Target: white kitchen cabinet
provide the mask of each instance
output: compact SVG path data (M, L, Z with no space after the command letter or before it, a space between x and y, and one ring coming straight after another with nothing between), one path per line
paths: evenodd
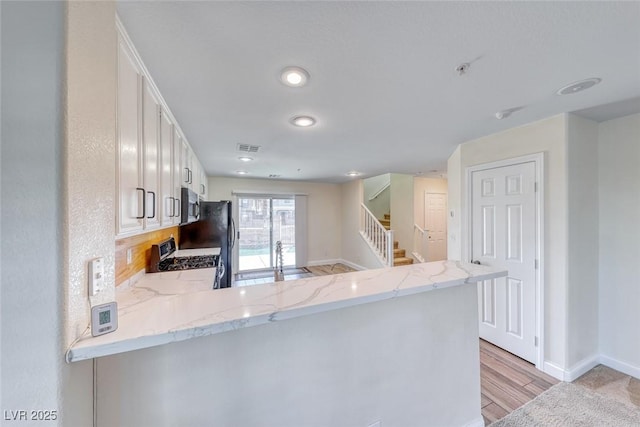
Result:
M208 188L207 177L204 169L200 163L199 174L199 194L202 199L207 200L208 196Z
M175 205L175 215L173 218L173 224L179 224L181 221L181 191L183 178L182 159L182 152L183 148L182 144L182 140L176 127L174 125L173 140L173 162L172 166L173 170L172 178L173 184L173 196Z
M160 113L160 192L159 200L160 216L161 226L173 225L179 212L174 194L175 188L173 177L174 171L173 165L174 163L173 135L174 131L174 125L166 111L161 108Z
M160 124L160 107L158 97L149 83L147 79L143 77L142 110L142 131L143 136L142 140L143 156L142 160L143 176L142 187L145 193L144 216L144 226L145 230L155 229L160 226L160 219L161 213L159 208L160 204L159 201L161 197L160 190L160 165L159 136Z
M182 178L181 185L187 188L191 188L193 180L192 163L192 155L191 150L186 140L181 136L180 138L182 147L181 154L182 174Z
M126 34L118 32L118 53L117 134L117 197L116 232L118 237L130 236L154 229L176 225L181 222L181 191L183 187L189 188L202 197L207 196L207 184L203 169L151 78Z
M140 149L140 135L139 118L140 114L139 103L142 75L132 53L124 42L119 37L118 50L118 83L117 106L117 166L118 170L117 179L118 191L116 223L118 235L134 233L143 230L144 222L143 201L146 194L141 186L142 178L142 171L140 166L142 162L142 153Z
M192 184L192 190L197 193L199 197L202 197L201 190L201 178L200 174L201 168L200 163L193 153L192 156L193 175Z

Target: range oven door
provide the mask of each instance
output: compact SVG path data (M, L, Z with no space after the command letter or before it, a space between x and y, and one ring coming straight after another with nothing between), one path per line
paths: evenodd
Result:
M198 220L200 215L200 208L198 195L193 191L187 188L183 187L181 191L181 224L185 224L194 222Z

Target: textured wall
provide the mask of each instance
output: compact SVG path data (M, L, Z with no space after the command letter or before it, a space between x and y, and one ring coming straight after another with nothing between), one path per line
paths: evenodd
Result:
M88 277L88 260L97 257L104 257L106 290L92 300L91 305L115 300L114 254L115 250L114 200L115 196L116 97L116 60L115 2L69 2L67 24L67 113L65 119L67 134L65 152L64 206L65 212L64 234L66 238L64 250L64 281L67 291L67 344L84 331L89 322Z
M454 167L459 170L459 182L449 173L449 206L454 209L459 206L460 213L464 214L467 208L466 167L541 152L545 152L545 243L544 247L545 275L545 359L559 368L566 368L567 280L567 182L566 138L566 115L562 114L543 120L477 139L460 145L459 164ZM469 260L468 253L467 225L465 215L456 215L448 224L454 230L460 230L460 245L454 245L458 253L449 252L449 258Z
M374 269L383 267L382 263L375 254L359 233L360 231L360 207L363 197L363 181L358 179L347 183L341 184L341 220L342 228L341 251L343 259L364 268Z
M391 175L388 173L369 178L363 179L363 200L368 209L379 219L384 218L384 214L390 214L390 183ZM372 196L385 186L386 184L386 189L379 194L375 199L369 200Z
M601 123L599 129L599 250L600 267L599 272L600 351L603 356L620 364L610 365L640 377L640 327L640 262L640 189L640 113Z
M413 249L414 203L414 178L412 175L400 174L391 174L390 198L391 220L391 227L394 232L394 240L399 242L399 248L405 249L409 257Z
M0 51L2 64L1 125L2 138L1 165L1 222L2 238L0 242L2 253L1 288L2 376L2 411L35 409L60 410L60 375L64 368L62 322L63 288L60 226L62 222L61 207L61 188L63 132L61 114L63 88L64 2L0 2L2 42ZM60 422L37 422L42 426L55 426ZM28 425L25 421L11 424Z
M567 367L571 368L590 358L596 357L598 353L598 265L599 261L598 210L598 123L570 114L567 118L567 145L568 205L568 243L567 262L568 266L567 293Z
M286 194L300 193L308 195L308 213L307 224L308 228L307 237L308 241L307 254L308 261L312 263L324 260L333 260L341 258L340 247L342 226L341 221L340 200L341 194L340 185L294 181L237 178L211 177L208 180L209 187L207 200L234 200L233 192L236 191L261 193Z

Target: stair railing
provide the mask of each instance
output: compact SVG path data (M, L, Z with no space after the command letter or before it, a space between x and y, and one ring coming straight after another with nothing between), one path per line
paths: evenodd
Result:
M387 230L363 203L361 203L360 228L360 233L365 240L385 266L393 266L393 254L394 250L393 245L393 230Z
M416 224L414 224L413 237L413 250L412 255L420 262L426 262L427 257L428 239L428 231L423 229Z

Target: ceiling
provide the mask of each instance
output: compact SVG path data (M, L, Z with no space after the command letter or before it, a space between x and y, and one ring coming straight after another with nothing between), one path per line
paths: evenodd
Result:
M584 110L585 117L603 120L640 111L640 2L358 2L268 1L245 2L119 1L118 14L150 72L209 176L237 176L237 170L248 170L248 177L265 178L272 174L284 179L339 183L352 179L345 174L356 170L366 177L388 172L430 175L445 174L447 157L463 142L560 113ZM290 89L278 80L282 68L293 65L303 67L311 75L306 87ZM601 77L603 82L586 91L564 96L554 95L558 89L570 83L590 77ZM251 163L239 162L238 143L262 146ZM300 113L314 116L318 123L311 128L295 128L289 120ZM516 107L523 108L502 120L496 119L495 112ZM461 76L454 69L466 61L471 67Z

